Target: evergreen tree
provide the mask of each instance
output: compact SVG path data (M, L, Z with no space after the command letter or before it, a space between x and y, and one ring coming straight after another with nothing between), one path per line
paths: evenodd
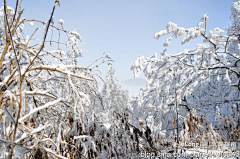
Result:
M115 71L111 64L109 64L108 72L107 73L106 80L103 87L102 93L104 109L106 110L106 114L108 119L111 117L109 116L113 116L113 112L115 111L119 112L127 103L128 99L128 91L124 90L123 89L121 85L119 84L117 79L114 75Z

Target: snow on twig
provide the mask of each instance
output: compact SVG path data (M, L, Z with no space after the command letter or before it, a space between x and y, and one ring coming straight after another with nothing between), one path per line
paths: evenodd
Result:
M48 103L44 105L34 109L29 113L18 120L18 122L22 122L27 118L37 112L43 109L49 108L54 105L62 101L62 98L60 98L56 100Z

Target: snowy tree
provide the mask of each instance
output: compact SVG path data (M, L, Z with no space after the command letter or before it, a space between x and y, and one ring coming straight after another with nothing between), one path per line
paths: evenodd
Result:
M137 78L142 69L148 81L148 86L140 94L130 107L136 113L135 116L141 116L156 133L165 131L169 135L168 131L170 130L179 138L179 134L182 129L182 125L188 120L189 113L193 111L197 111L196 117L202 113L206 116L206 120L210 122L206 128L210 128L211 123L216 127L214 115L216 111L216 105L231 124L228 137L223 135L223 140L227 141L237 137L239 133L239 98L240 78L239 61L240 57L239 50L239 24L240 12L239 8L240 4L240 0L234 0L232 7L232 12L233 22L225 34L223 29L215 28L207 33L206 29L208 16L205 14L200 20L197 27L187 28L180 27L176 24L172 22L167 23L167 29L156 33L155 38L157 39L167 34L171 34L164 44L164 46L169 46L172 38L182 37L182 45L197 37L203 38L203 43L197 45L196 49L186 49L176 54L169 54L165 49L159 58L156 53L152 57L146 58L142 57L138 58L131 68ZM215 131L212 128L208 130Z
M37 157L52 158L66 158L81 157L86 158L85 155L89 156L90 151L96 151L92 139L87 140L85 136L90 133L90 124L94 119L91 110L99 95L93 64L99 61L98 60L88 67L82 67L77 65L77 58L82 56L81 46L83 45L80 35L76 30L72 31L67 31L64 27L64 21L60 19L57 26L54 25L53 16L60 2L56 0L49 18L47 22L36 20L23 18L21 17L24 10L21 6L22 1L17 0L15 10L7 6L7 1L4 0L4 6L0 8L0 38L1 42L0 65L0 101L1 105L0 110L0 158L33 158ZM30 24L34 28L35 23L39 23L31 35L27 35L24 29L26 24ZM40 41L36 33L39 32L41 25L44 30L43 38ZM110 57L103 57L102 60L109 61ZM67 41L61 39L65 34ZM51 29L51 35L48 34Z
M122 88L114 74L115 74L115 71L111 64L109 64L107 75L104 84L102 92L103 104L107 118L109 118L113 116L113 113L114 111L119 112L125 107L128 101L128 92Z

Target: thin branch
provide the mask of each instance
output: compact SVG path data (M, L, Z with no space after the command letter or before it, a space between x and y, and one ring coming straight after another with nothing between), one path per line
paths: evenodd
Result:
M53 16L55 9L55 4L54 7L53 7L51 15L48 21L48 22L45 33L43 39L43 41L38 52L32 60L25 71L23 75L24 77L26 73L31 67L34 63L35 60L41 52L43 50L47 35L49 29Z
M82 76L72 73L68 71L69 72L65 71L64 71L60 69L55 67L47 66L41 65L43 66L39 66L31 68L29 71L34 70L40 69L41 70L49 70L58 72L66 75L70 74L70 76L72 76L83 79L87 80L94 81L94 79Z
M18 120L18 122L22 122L27 118L37 112L43 109L49 108L54 105L62 101L62 98L60 98L56 100L48 103L44 105L34 109L28 114L27 114Z
M12 27L13 24L15 20L16 14L17 13L19 0L16 0L16 2L14 14L11 27Z
M12 45L13 51L14 51L15 59L17 63L19 73L19 77L21 80L21 70L18 59L17 60L17 55L13 40L12 35L8 21L7 12L7 7L6 0L4 0L4 10L5 18L7 25L8 31ZM15 122L15 126L14 131L12 142L10 155L9 158L11 159L12 157L14 147L14 143L17 129L18 123L19 122ZM22 99L21 92L20 94L20 100L18 112L17 118L18 117L20 116L21 105ZM21 82L20 84L20 93L21 91Z

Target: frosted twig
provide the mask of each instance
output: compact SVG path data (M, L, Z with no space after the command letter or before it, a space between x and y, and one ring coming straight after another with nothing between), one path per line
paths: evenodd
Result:
M56 71L66 75L70 74L70 76L72 76L83 79L93 81L93 79L91 78L86 77L75 74L70 72L64 71L56 67L51 66L47 66L41 65L43 66L39 66L31 68L30 70L35 70L39 69L46 70Z
M56 100L48 103L44 105L34 109L28 114L19 119L18 122L22 123L20 122L22 122L27 118L37 112L43 109L49 108L54 105L62 101L62 98L60 98Z

